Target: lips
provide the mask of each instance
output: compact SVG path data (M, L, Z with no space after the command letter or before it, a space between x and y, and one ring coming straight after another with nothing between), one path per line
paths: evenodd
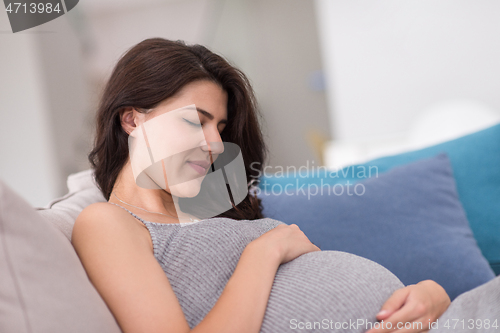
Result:
M210 165L211 164L207 161L187 161L188 164L200 174L202 175L206 174L206 171Z

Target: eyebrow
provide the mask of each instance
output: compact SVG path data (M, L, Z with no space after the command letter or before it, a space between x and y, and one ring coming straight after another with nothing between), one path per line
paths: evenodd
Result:
M205 116L211 120L215 119L214 118L214 116L210 113L207 111L197 107L196 108L197 111ZM227 119L224 119L219 122L220 123L227 124Z

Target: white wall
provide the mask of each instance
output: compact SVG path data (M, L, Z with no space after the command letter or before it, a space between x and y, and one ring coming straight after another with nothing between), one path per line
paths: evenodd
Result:
M319 162L319 156L315 154L307 137L311 130L329 137L328 117L325 93L322 87L312 88L311 77L322 70L318 35L313 2L300 0L228 0L213 41L214 49L227 56L249 76L255 90L264 120L264 135L269 148L269 166L300 166Z
M68 175L89 168L86 156L90 148L92 115L84 72L82 43L71 23L72 17L77 13L76 9L69 13L50 22L23 32L12 34L6 13L1 10L0 45L0 111L3 127L0 133L0 177L17 192L34 206L44 206L52 200L67 192L66 181Z
M500 1L494 0L348 0L315 0L321 35L323 62L328 78L328 98L331 131L336 139L355 140L362 138L398 136L407 131L422 110L443 100L471 99L500 111Z
M84 13L93 44L93 48L89 62L91 73L96 79L105 81L119 58L130 48L146 38L159 37L176 40L180 39L190 43L201 43L204 36L202 29L209 18L207 12L208 0L171 1L157 1L149 0L142 3L138 1L133 4L129 1L122 5L118 2L106 4L100 0L92 0L87 3L82 0L78 5L78 9Z
M59 180L57 176L58 170L53 146L52 129L48 117L49 111L44 89L41 68L42 64L37 56L37 49L35 35L30 33L22 33L12 34L6 12L0 9L0 66L0 111L2 128L0 130L0 178L33 205L42 206L52 199L58 194Z
M84 65L85 48L81 39L71 21L77 13L76 8L67 14L43 25L32 32L36 39L36 54L41 64L42 84L47 102L47 107L49 111L47 115L52 131L52 144L54 148L59 180L58 195L67 193L66 179L68 175L88 168L87 155L91 148L93 125L93 116L86 78L86 69ZM52 33L35 33L40 30L45 31L52 31Z

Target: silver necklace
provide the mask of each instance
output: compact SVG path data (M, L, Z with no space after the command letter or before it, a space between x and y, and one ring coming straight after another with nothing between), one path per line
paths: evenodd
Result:
M157 212L153 212L145 209L128 203L122 200L117 196L115 192L111 193L121 202L127 205L144 211L150 213L162 215L170 217L176 219L180 220L180 218L173 216L169 214L168 215L163 213ZM190 218L188 219L192 222L198 222L201 220Z

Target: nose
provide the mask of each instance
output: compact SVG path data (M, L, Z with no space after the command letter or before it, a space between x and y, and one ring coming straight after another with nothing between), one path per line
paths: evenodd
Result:
M204 131L205 139L201 144L201 149L204 151L211 153L213 155L217 155L221 154L224 150L222 139L218 130L214 130L216 131Z

